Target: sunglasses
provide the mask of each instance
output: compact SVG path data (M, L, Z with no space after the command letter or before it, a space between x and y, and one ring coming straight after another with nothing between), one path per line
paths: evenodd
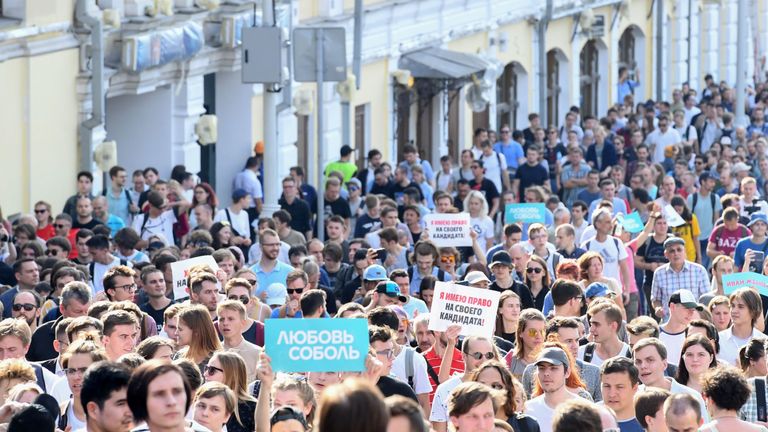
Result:
M214 374L217 372L223 373L224 371L223 369L208 365L207 365L204 370L204 373L209 376Z
M303 293L304 289L305 288L289 289L291 288L287 289L288 294L299 294Z
M228 297L229 300L240 301L245 305L248 305L250 301L250 299L248 296L242 295L244 296L232 296Z
M494 352L480 353L482 352L476 352L474 353L468 353L468 355L476 360L480 360L484 358L487 360L490 360L496 357Z
M45 253L46 256L56 255L60 252L59 250L47 249Z
M42 214L47 212L47 209L36 209L33 211L37 214Z
M545 329L538 330L534 329L527 329L527 333L529 337L535 337L540 334L541 336L545 336L546 332Z
M543 269L541 268L530 268L530 267L526 269L526 273L530 274L534 273L539 274L543 272Z
M62 229L67 227L67 225L63 224L53 224L54 228Z
M440 262L445 264L448 263L455 263L455 257L451 255L449 256L441 256L440 258Z
M28 312L29 312L37 308L37 306L33 304L13 304L12 309L17 312L21 311L23 309Z

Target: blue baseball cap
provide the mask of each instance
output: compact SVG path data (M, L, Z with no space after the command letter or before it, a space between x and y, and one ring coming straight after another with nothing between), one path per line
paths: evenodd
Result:
M600 297L604 297L616 294L606 285L600 282L595 282L590 284L587 288L585 292L585 297L587 298Z
M380 281L376 287L375 292L385 295L392 298L398 298L401 302L405 303L408 301L407 297L401 294L399 286L395 282L389 281Z
M768 225L768 218L765 213L761 213L760 212L756 213L753 213L747 226L750 227L755 223L758 222L762 222L767 225Z
M386 271L383 266L374 264L367 267L364 271L363 280L370 281L384 281L388 280Z

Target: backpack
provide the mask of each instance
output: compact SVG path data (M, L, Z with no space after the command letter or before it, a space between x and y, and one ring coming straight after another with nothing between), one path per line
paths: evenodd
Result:
M757 420L763 422L768 421L768 414L766 406L766 382L765 378L755 378L755 388L757 400Z
M405 351L405 366L407 379L407 383L411 388L415 390L414 383L414 373L413 358L414 350L409 347L404 347Z
M712 210L712 223L714 224L716 220L715 214L716 212L716 200L714 192L710 192L710 199ZM695 210L697 204L699 193L697 192L693 194L692 201L691 212L693 213Z

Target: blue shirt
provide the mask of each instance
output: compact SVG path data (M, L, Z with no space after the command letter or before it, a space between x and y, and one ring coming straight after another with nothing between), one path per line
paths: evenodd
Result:
M635 81L627 79L627 80L623 82L618 84L617 101L615 101L619 104L623 104L625 96L632 94L634 94L634 90L638 87L639 83Z
M420 291L420 285L423 278L420 274L416 265L412 265L412 269L413 274L410 283L410 291L412 296L416 294ZM433 267L431 275L437 277L440 270L438 267ZM444 281L451 281L452 279L451 275L445 272L444 277Z
M123 219L115 215L110 213L109 216L105 222L105 225L110 228L112 237L114 237L118 231L126 226Z
M280 318L280 308L276 308L272 310L270 317L271 318ZM303 317L302 312L301 310L298 310L294 316L290 317L286 315L284 318L301 318Z
M114 216L116 216L123 221L129 220L130 216L129 205L130 207L131 202L129 198L129 194L126 189L122 189L118 195L115 197L110 186L105 192L105 197L107 201L110 214L110 219ZM113 228L109 224L109 219L106 225L112 229ZM112 230L113 237L116 231L117 230ZM123 222L121 228L125 226Z
M494 151L504 156L506 160L508 169L517 169L519 165L519 159L525 157L524 153L523 148L520 144L515 141L511 141L509 144L505 144L500 141L494 145Z
M618 421L619 428L621 432L643 432L644 430L636 418L632 418L624 421Z
M268 288L267 287L273 283L280 283L285 285L287 276L293 269L293 267L280 261L276 261L276 264L271 272L267 273L262 270L260 266L260 262L258 262L251 267L251 269L255 274L258 280L258 286L256 292L257 297Z
M736 271L741 271L744 264L744 255L746 250L750 249L758 251L768 252L768 240L765 240L762 244L757 244L752 241L751 237L747 237L742 239L737 242L734 252L734 260Z

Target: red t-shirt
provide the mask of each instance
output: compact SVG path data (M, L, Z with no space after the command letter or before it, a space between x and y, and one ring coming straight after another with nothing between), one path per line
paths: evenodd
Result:
M438 356L434 348L434 347L422 354L429 365L438 376L440 373L440 366L442 359ZM452 376L456 373L464 373L464 364L462 354L460 350L453 348L453 358L451 364L450 376ZM429 380L432 387L429 397L430 403L432 403L438 384L434 380L432 376L428 373Z
M751 235L751 231L746 227L740 224L734 231L729 230L723 225L717 226L711 233L708 241L715 244L717 250L722 252L727 255L732 255L735 249L737 242L741 239Z
M48 224L45 228L38 229L36 232L37 237L38 237L46 241L55 236L55 230L52 224Z

